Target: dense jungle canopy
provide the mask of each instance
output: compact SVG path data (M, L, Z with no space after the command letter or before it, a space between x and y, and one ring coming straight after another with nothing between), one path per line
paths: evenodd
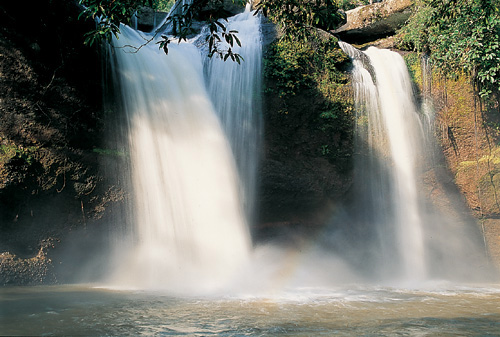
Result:
M498 99L500 84L500 2L496 0L416 0L414 13L400 34L403 46L411 48L416 51L430 54L436 70L451 77L463 72L471 76L481 97L488 97L494 94Z

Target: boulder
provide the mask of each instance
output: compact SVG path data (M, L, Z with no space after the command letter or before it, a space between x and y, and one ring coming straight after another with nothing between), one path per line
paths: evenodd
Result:
M386 0L381 2L355 8L346 12L347 18L347 23L337 29L333 32L338 38L349 43L362 44L392 35L407 21L410 15L413 4L413 0Z
M245 5L238 1L228 0L224 0L223 6L225 11L227 11L230 16L233 16L240 13L244 12L245 8Z
M269 19L264 17L262 20L261 26L262 42L264 47L268 46L270 44L276 40L279 37L279 33L276 25L272 23Z
M143 6L136 16L137 18L137 29L142 31L149 32L162 23L167 17L168 13L156 11L149 7Z
M169 13L157 11L149 7L144 6L137 14L137 29L142 31L149 32L162 23L167 17ZM237 1L229 0L225 0L220 3L215 1L214 5L207 6L200 14L199 12L200 18L198 19L203 19L206 11L208 12L217 8L222 8L221 12L223 17L229 17L241 13L245 10L245 6L241 3ZM196 26L194 30L198 30L198 26Z

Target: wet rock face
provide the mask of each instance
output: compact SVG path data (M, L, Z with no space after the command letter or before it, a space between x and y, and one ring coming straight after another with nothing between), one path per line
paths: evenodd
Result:
M323 158L298 155L293 159L287 160L283 158L270 159L264 160L261 170L260 219L261 224L285 221L294 221L313 226L322 224L327 220L335 206L346 193L351 183L351 177L347 174L339 173L336 167Z
M328 150L334 152L342 150L347 152L352 151L352 142L351 125L340 117L337 121L338 128L334 130L322 131L324 121L320 117L326 99L312 89L304 89L295 95L284 100L275 93L273 80L266 78L265 87L263 114L265 126L263 156L259 171L258 222L261 228L278 223L285 227L284 222L307 227L321 226L331 215L332 211L349 190L352 181L350 157L339 156L332 160L326 153L324 144L330 144Z
M333 32L336 35L342 40L349 43L362 44L392 35L406 22L410 15L413 4L411 0L387 0L365 6L359 7L346 12L347 18L347 23Z
M168 13L156 11L151 8L147 7L143 7L137 14L137 28L142 31L149 32L151 31L160 24L167 18Z
M22 258L8 252L0 253L0 286L11 285L28 285L51 284L56 283L56 275L55 277L52 261L48 256L48 250L53 248L54 244L53 240L49 239L43 241L41 247L36 256L29 258Z
M41 0L27 7L21 3L10 2L0 5L0 18L3 24L0 32L0 150L0 284L31 284L50 283L54 281L52 266L59 263L53 255L48 258L45 242L51 238L64 240L70 231L83 227L104 227L109 221L109 207L123 199L123 193L103 178L102 162L119 165L122 159L117 156L95 152L102 146L109 112L103 112L100 67L101 63L97 48L88 48L83 45L84 33L95 27L94 23L76 19L80 11L75 2L63 0ZM55 239L52 245L60 245Z
M149 32L151 31L160 24L168 17L168 13L164 12L156 11L149 7L144 7L137 13L137 28L142 31ZM229 17L241 13L245 10L245 6L238 1L228 0L222 1L215 1L211 4L207 6L206 10L200 13L202 20L204 13L213 10L218 10L222 13L224 17ZM196 24L194 28L197 31L202 28Z

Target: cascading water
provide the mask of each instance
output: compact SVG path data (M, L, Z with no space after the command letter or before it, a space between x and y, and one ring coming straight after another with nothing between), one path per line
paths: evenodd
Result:
M416 176L416 168L418 157L422 151L418 148L422 142L420 130L420 125L413 100L411 82L403 59L397 54L389 51L370 48L366 52L375 71L379 108L371 112L379 111L382 115L376 118L382 120L382 126L371 135L375 140L387 137L388 155L392 159L391 190L390 198L394 213L394 232L399 245L396 250L401 258L401 263L403 276L414 279L423 279L426 273L425 252L423 245L422 220L420 216L420 207L417 195Z
M238 274L249 260L251 243L247 223L252 212L260 130L259 100L261 64L261 50L258 18L248 11L228 21L228 28L238 30L244 48L233 47L233 51L245 57L242 65L218 60L206 60L204 70L199 50L192 43L171 45L168 57L151 43L138 50L130 47L144 45L145 37L128 27L122 27L122 34L114 46L116 72L127 117L132 186L134 205L130 218L133 223L128 237L121 239L118 267L113 276L121 285L144 288L167 288L174 291L213 290ZM333 241L356 242L335 259L346 271L380 279L415 281L466 274L465 264L480 266L485 263L477 247L477 236L464 219L457 215L448 220L423 198L419 180L429 159L425 134L431 128L423 128L413 95L411 82L403 59L397 53L373 48L361 52L342 42L341 47L354 59L353 78L357 111L358 154L355 167L354 203L357 210L350 215L353 224L348 237L341 235Z
M239 47L235 42L232 51L245 57L241 64L234 62L222 62L216 58L207 58L205 63L208 83L208 90L216 111L232 147L240 175L241 181L241 194L244 203L247 219L252 220L255 207L254 202L256 191L256 177L261 139L261 104L260 100L262 68L262 44L260 30L260 17L253 14L248 5L245 12L229 19L227 23L227 29L238 31L238 37L245 42Z
M399 280L405 282L417 282L436 277L464 276L465 270L472 265L484 268L486 263L477 230L474 226L463 225L467 221L453 216L451 211L438 212L423 193L422 176L433 170L432 164L428 168L432 155L430 150L422 147L431 147L425 134L430 128L424 128L415 101L410 77L404 59L397 53L372 47L363 52L341 41L340 46L353 60L353 78L357 119L357 155L355 161L354 203L357 210L354 219L363 247L358 249L365 253L358 253L358 264L380 279Z
M231 149L206 89L200 52L192 43L170 44L168 57L153 42L137 50L128 46L141 46L145 41L143 34L122 25L119 39L114 41L115 68L124 108L127 115L133 207L130 220L133 225L127 236L120 239L118 261L113 263L118 266L110 282L118 286L168 289L172 291L194 291L213 290L229 281L247 261L251 243L240 192L238 174ZM228 94L238 97L247 97L252 87L238 87L243 93L232 91ZM253 127L246 116L242 126L230 125L245 130ZM210 70L209 78L225 75L223 70ZM253 56L240 51L245 61L254 64ZM241 35L242 43L254 43L255 37L248 41ZM252 108L243 104L242 110L248 114ZM242 140L247 148L254 140ZM239 110L232 110L235 117Z

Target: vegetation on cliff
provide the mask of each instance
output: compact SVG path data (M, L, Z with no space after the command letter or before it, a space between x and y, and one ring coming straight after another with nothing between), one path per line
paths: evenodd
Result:
M417 0L414 14L399 35L402 46L428 54L432 69L431 90L438 116L437 128L449 167L455 175L456 182L466 197L469 205L479 217L497 217L500 211L497 173L499 169L498 141L500 134L498 109L500 96L500 9L498 0L470 0L457 2L448 0ZM420 71L420 61L414 57L408 57L410 69L417 75Z
M336 38L324 32L317 31L306 41L283 39L276 41L268 47L264 60L265 91L264 95L265 145L265 157L261 172L261 214L260 218L261 222L294 221L314 227L324 222L331 213L331 209L346 192L351 182L350 172L353 147L353 119L352 100L349 93L349 77L347 72L350 62L347 56L339 49Z
M9 2L0 4L0 18L3 24L0 30L0 58L1 62L0 93L0 168L0 252L10 252L0 255L0 284L13 282L19 284L30 282L28 278L35 276L24 272L25 267L33 264L25 264L18 258L31 258L46 271L37 275L36 282L55 280L49 269L51 251L68 233L80 229L91 230L97 219L103 216L103 207L112 200L120 199L118 190L103 180L100 155L92 150L101 146L104 134L105 116L102 106L100 61L97 49L83 46L83 35L90 27L84 22L77 20L79 9L74 2L62 0L41 0L27 7L23 3ZM24 275L19 278L11 277L17 270ZM38 253L43 245L43 255ZM52 244L44 246L48 239Z
M351 60L341 51L337 44L338 40L334 36L324 37L317 35L310 42L283 40L277 41L270 46L265 62L265 75L268 82L267 93L277 96L280 100L280 109L274 113L284 119L293 117L289 114L312 114L317 132L329 138L334 134L337 141L333 139L326 140L316 149L319 153L338 165L349 166L347 163L352 151L350 141L352 137L349 131L352 127L353 117L352 101L348 89L349 77L346 71ZM295 111L291 103L298 96L306 96L312 103L311 108L304 111ZM341 145L340 139L347 143Z
M436 70L450 78L464 72L471 77L481 97L487 98L493 96L499 97L500 91L500 5L498 0L466 0L462 1L446 0L416 0L416 10L400 34L402 45L419 52L428 53Z
M350 167L350 157L352 153L352 137L353 109L349 89L349 77L347 71L351 61L338 45L338 39L327 32L342 23L346 15L340 10L342 6L348 6L357 1L316 1L288 0L283 2L263 1L256 5L270 20L277 24L281 36L266 49L264 73L266 81L266 101L274 100L279 108L272 112L275 120L306 120L301 116L307 116L309 126L317 138L322 140L321 145L310 139L310 144L316 144L317 148L314 152L318 153L337 165L337 169L346 170ZM305 109L297 109L296 100L307 100L310 105Z
M215 55L225 60L229 58L239 63L243 58L232 50L234 45L241 45L235 30L227 30L224 20L233 13L226 11L227 1L221 0L194 0L188 3L176 2L165 22L171 25L171 30L168 35L158 30L157 34L163 34L157 43L167 54L169 45L173 40L184 41L195 32L193 25L195 21L203 21L209 29L206 38L209 58ZM280 1L262 0L256 3L256 13L262 13L273 22L279 25L284 37L292 39L305 40L318 28L325 30L335 29L345 18L345 14L338 9L360 2L351 0L319 0L315 1L299 0L286 0ZM86 33L85 43L91 45L103 40L110 41L113 36L119 37L121 23L130 24L133 17L140 14L141 8L145 6L157 9L165 9L171 6L171 0L79 0L84 9L80 15L96 21L96 28ZM247 0L232 0L232 2L244 6ZM143 43L150 43L155 38L151 38Z
M499 145L500 135L500 116L498 112L498 101L494 91L480 98L478 94L478 87L484 88L474 76L474 72L471 73L462 68L451 68L447 65L448 73L437 67L436 62L445 62L426 59L421 59L417 53L409 53L405 55L410 72L419 88L432 98L433 106L435 113L435 120L433 124L445 161L443 165L451 172L452 176L449 183L457 186L475 217L481 221L483 234L489 248L491 256L500 266L500 245L498 241L500 230L500 222L498 218L500 214L500 149ZM423 72L422 65L430 60L433 72Z

